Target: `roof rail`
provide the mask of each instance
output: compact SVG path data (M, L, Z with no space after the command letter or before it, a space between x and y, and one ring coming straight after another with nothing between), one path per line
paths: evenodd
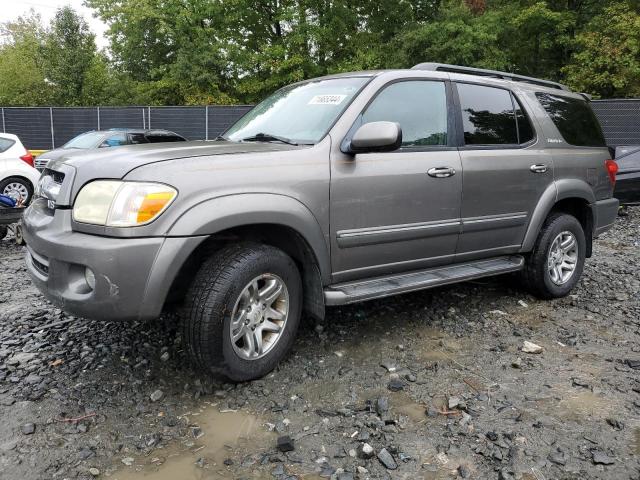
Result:
M566 91L571 91L568 87L560 83L536 78L499 71L438 63L428 62L418 64L412 67L413 70L418 70L439 71L489 77L532 84Z

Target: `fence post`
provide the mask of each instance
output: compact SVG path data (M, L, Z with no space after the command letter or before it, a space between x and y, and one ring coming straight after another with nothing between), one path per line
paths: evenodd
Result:
M101 130L100 113L100 107L98 106L96 107L97 111L97 130L99 131Z
M147 109L148 109L147 112L148 121L147 122L148 126L146 127L149 129L151 129L151 115L150 106L148 106Z
M55 149L55 136L54 131L53 114L53 110L51 106L49 109L50 116L51 136L52 149Z
M207 104L205 107L205 140L209 140L209 129L208 122L209 124L208 117L208 110L209 106Z
M2 123L3 133L6 133L5 117L5 113L4 108L1 109L2 117Z

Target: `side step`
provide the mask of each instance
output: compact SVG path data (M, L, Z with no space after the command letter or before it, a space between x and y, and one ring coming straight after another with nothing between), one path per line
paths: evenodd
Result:
M326 288L324 292L326 305L341 305L425 289L500 274L518 271L524 267L524 258L519 255L512 255L480 260L461 264L450 265L428 269L420 271L376 278L363 281L341 283L332 285Z

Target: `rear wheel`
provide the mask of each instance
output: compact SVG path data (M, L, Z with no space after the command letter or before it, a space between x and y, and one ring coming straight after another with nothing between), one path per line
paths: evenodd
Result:
M17 195L22 199L22 203L26 205L30 202L33 194L33 187L29 181L19 177L10 177L0 181L0 194L13 197Z
M302 300L302 288L299 272L293 260L282 251L270 246L251 243L245 243L223 247L204 262L188 291L183 317L184 335L191 357L198 366L214 374L218 374L235 381L244 381L262 377L273 369L283 359L293 343L300 319Z
M578 282L583 270L586 254L586 241L584 231L579 221L574 217L568 214L558 212L550 215L545 222L539 234L533 252L527 257L522 276L526 287L535 295L541 298L548 299L566 296L575 286Z

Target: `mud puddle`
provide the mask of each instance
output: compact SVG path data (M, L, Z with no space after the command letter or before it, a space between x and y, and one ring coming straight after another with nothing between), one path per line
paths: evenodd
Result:
M258 468L258 462L255 458L243 457L242 452L259 452L267 450L275 441L275 434L266 431L262 421L259 417L245 412L235 411L221 411L215 406L211 405L200 410L183 415L191 427L195 429L196 440L186 442L179 446L170 446L163 450L157 450L149 457L135 457L133 466L121 468L110 477L116 480L176 480L230 479L235 477L238 466L227 459L245 458L245 465L250 465L253 461ZM268 474L256 471L252 477L258 479L269 478Z

